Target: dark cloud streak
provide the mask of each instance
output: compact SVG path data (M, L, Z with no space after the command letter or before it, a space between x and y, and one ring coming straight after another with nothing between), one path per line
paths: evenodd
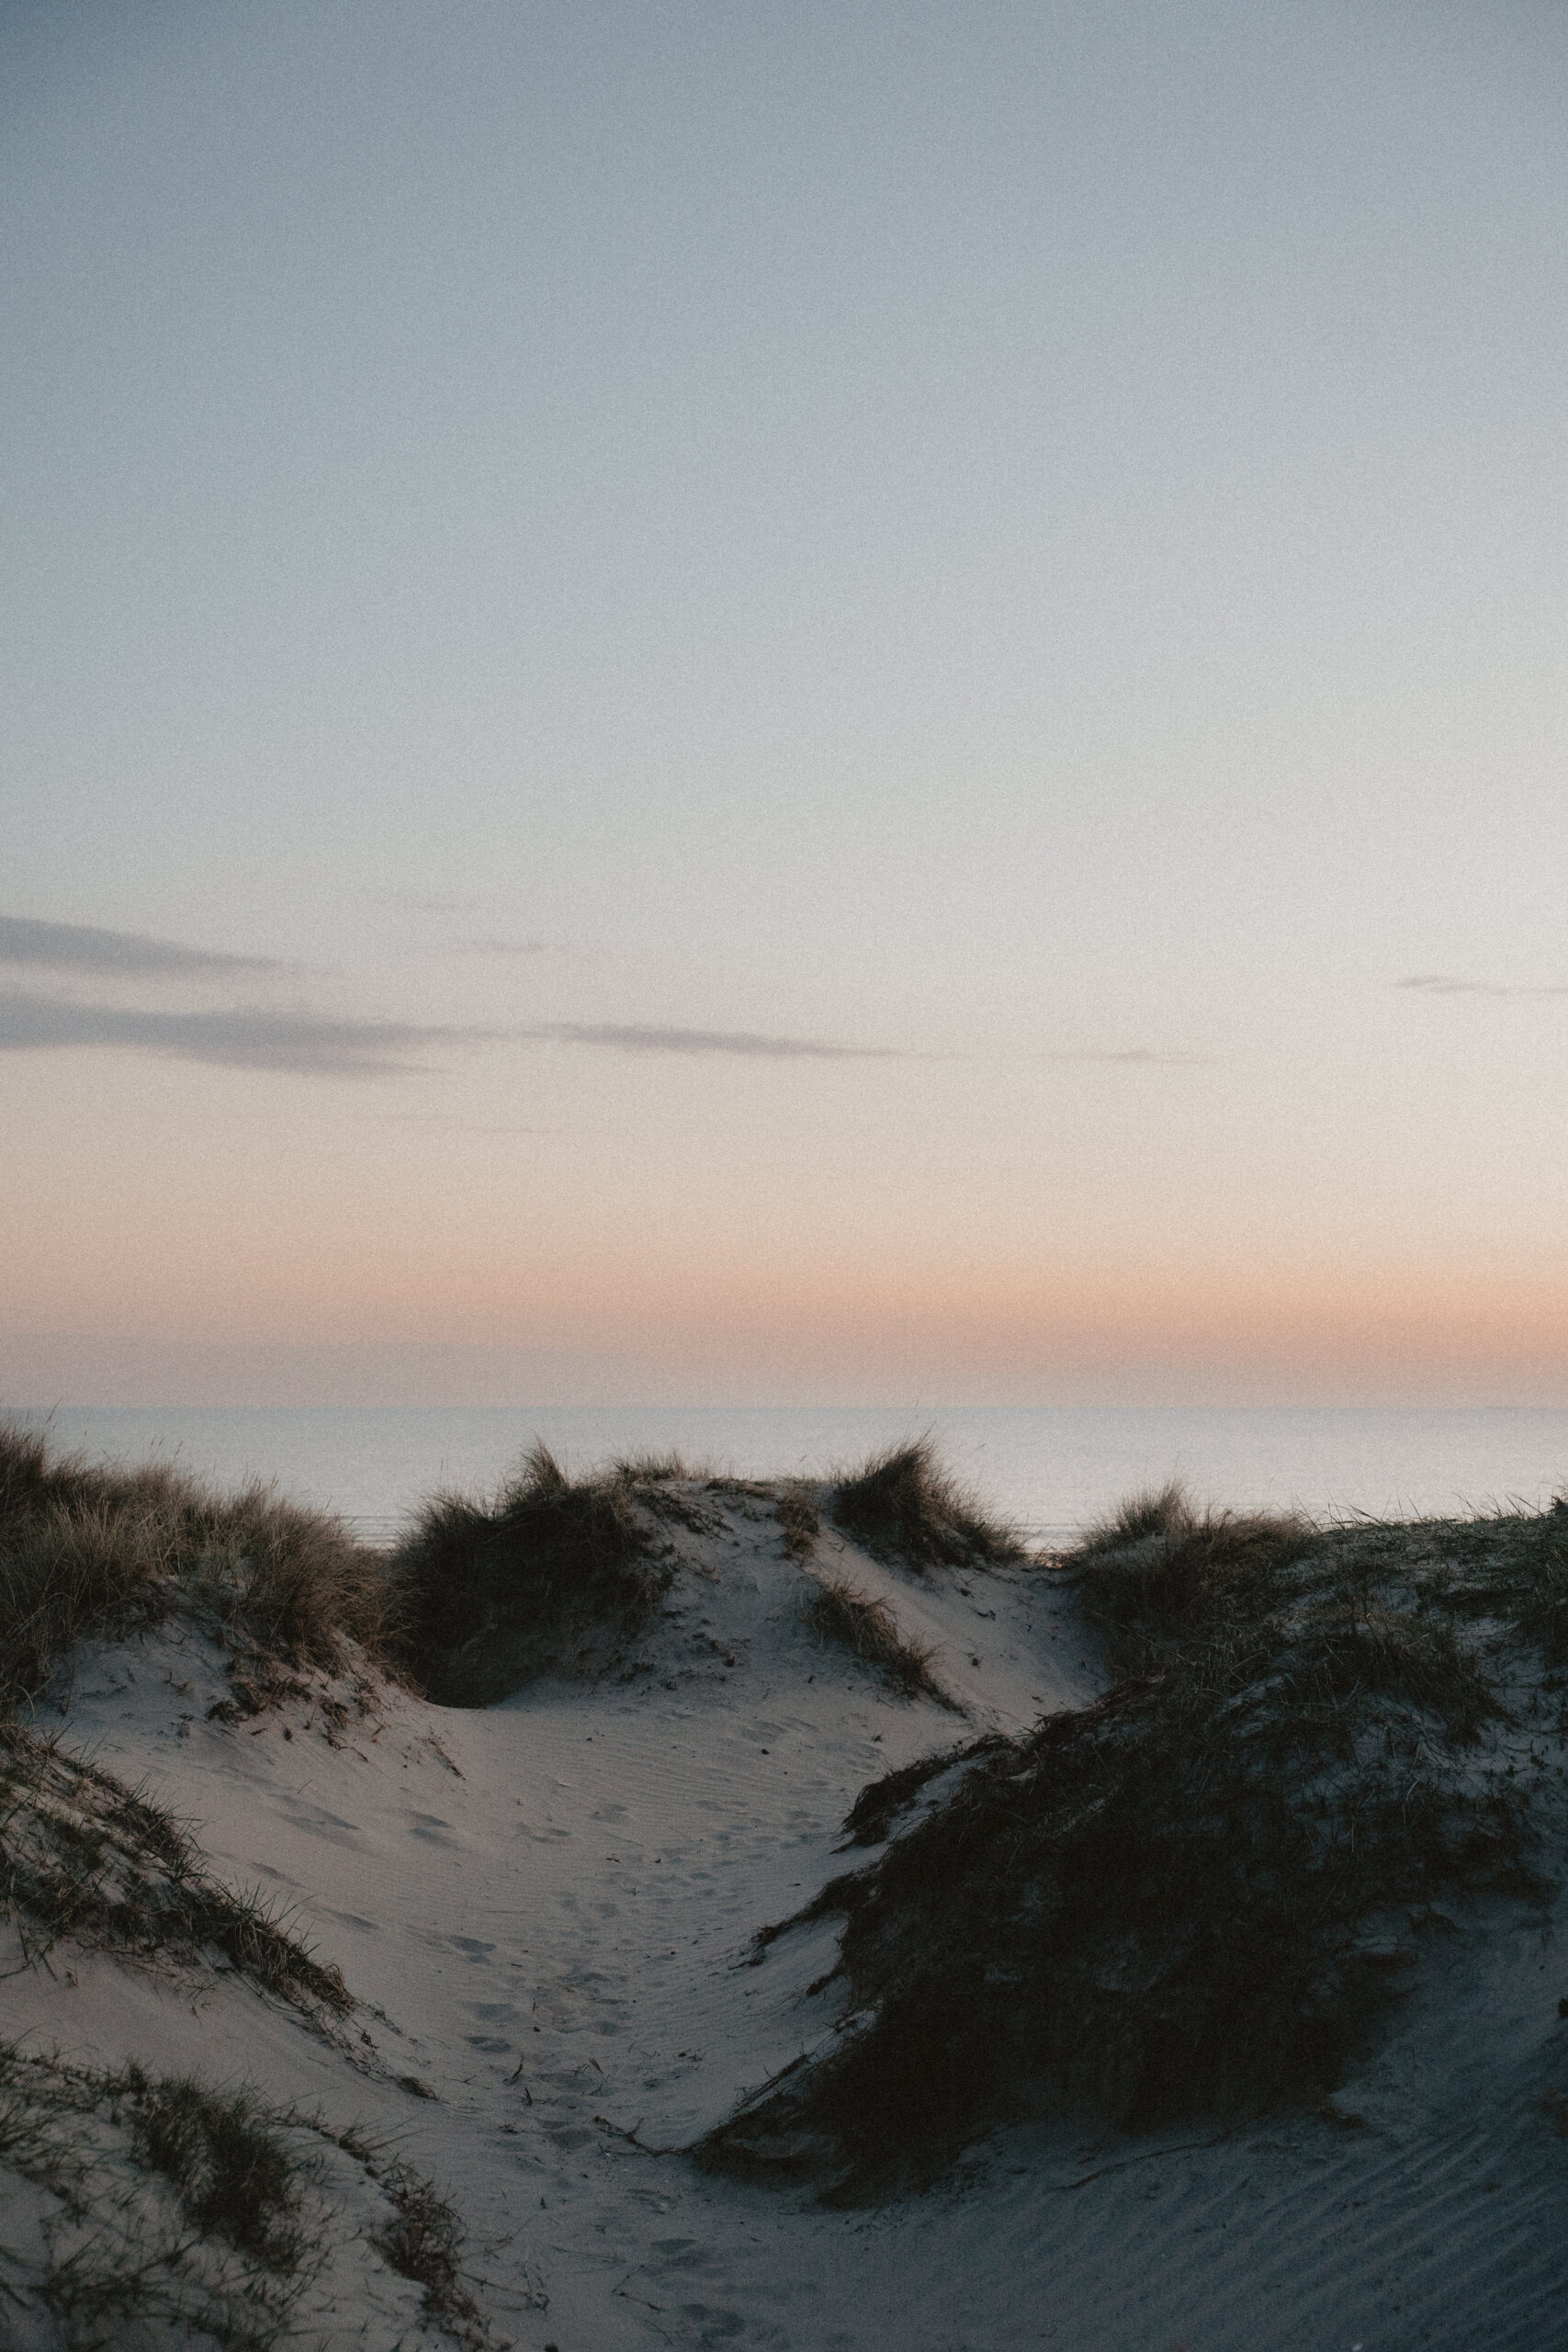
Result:
M1186 1067L1212 1066L1215 1057L1186 1051L1165 1051L1145 1047L1132 1047L1123 1049L1055 1051L1046 1053L1040 1058L1055 1063L1073 1063L1122 1066L1156 1066Z
M105 1047L140 1050L211 1065L299 1074L364 1077L404 1074L428 1066L409 1057L434 1046L491 1040L497 1032L362 1020L329 1019L310 1012L243 1009L175 1012L67 1002L15 992L0 992L0 1051Z
M519 1031L518 1035L536 1041L609 1049L630 1053L655 1053L690 1056L725 1056L760 1059L882 1060L927 1058L890 1047L845 1046L745 1032L739 1033L635 1024L592 1024L556 1023Z
M792 1036L636 1023L554 1023L506 1027L451 1026L326 1016L310 1010L243 1006L197 1011L167 1011L0 989L0 1052L119 1048L234 1068L355 1078L399 1074L432 1066L419 1057L434 1049L506 1041L592 1048L624 1054L822 1062L923 1060L931 1056L888 1046L843 1045ZM129 960L98 967L130 972L187 968L174 965L135 964Z
M107 975L122 974L133 977L211 974L228 976L243 972L276 973L287 968L276 959L192 948L142 935L85 926L0 915L0 962Z
M479 939L454 942L440 952L452 956L491 956L503 957L514 956L523 957L562 952L550 942L538 940L511 940L492 936Z
M1392 984L1399 990L1417 992L1434 996L1476 995L1496 998L1549 998L1568 996L1568 984L1500 984L1472 980L1448 975L1417 975L1403 978Z

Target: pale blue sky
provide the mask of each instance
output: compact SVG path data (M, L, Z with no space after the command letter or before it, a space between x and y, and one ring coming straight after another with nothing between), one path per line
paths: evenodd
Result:
M1445 1346L1444 1393L1568 1394L1539 1301L1568 1298L1562 1111L1567 996L1564 926L1568 17L1544 6L273 6L0 11L5 451L5 916L146 936L281 967L155 975L18 955L0 974L16 1283L0 1329L280 1340L650 1349L710 1393L1047 1393L1177 1380L1193 1298L1232 1298L1202 1363L1225 1394L1284 1394L1292 1361L1327 1350L1311 1394L1350 1393L1360 1350L1388 1356L1388 1393ZM1502 1325L1465 1371L1475 1295L1536 1298L1513 1359ZM342 1287L305 1278L330 1165ZM812 1285L829 1266L864 1275L850 1343ZM755 1039L891 1049L879 1064L758 1055ZM196 1133L194 1191L170 1225L169 1150ZM449 1239L403 1280L422 1214ZM1084 1351L1100 1297L1122 1353ZM1432 976L1517 995L1399 988ZM664 1341L716 1265L709 1305ZM1384 1285L1384 1338L1357 1321Z

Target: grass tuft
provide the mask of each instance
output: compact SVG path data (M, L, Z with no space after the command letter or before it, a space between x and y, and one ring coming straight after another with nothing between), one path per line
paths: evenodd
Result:
M246 2086L228 2095L215 2092L193 2078L150 2079L133 2064L124 2078L136 2144L146 2164L175 2184L192 2220L204 2235L214 2235L277 2273L292 2270L300 2252L299 2199L292 2161L276 2135L263 2120L257 2095Z
M175 1822L105 1770L15 1724L0 1724L0 1917L17 1920L26 1961L39 1962L58 1938L136 1959L191 1962L214 1951L259 1988L276 1995L319 2022L349 2012L354 2003L337 1969L319 1962L259 1894L237 1893L207 1871L192 1841Z
M880 1560L897 1560L919 1569L943 1565L960 1566L1004 1563L1023 1557L1023 1548L1015 1530L987 1516L974 1498L939 1466L931 1441L924 1438L890 1447L872 1458L858 1473L837 1480L830 1507L837 1524Z
M1231 1590L1262 1579L1310 1544L1314 1532L1307 1522L1292 1516L1195 1511L1180 1484L1135 1497L1089 1532L1064 1565L1076 1575L1083 1613L1105 1634L1119 1663L1147 1665L1170 1655L1193 1625L1207 1621Z
M467 2352L491 2352L496 2339L462 2283L457 2265L462 2233L450 2208L405 2164L380 2170L377 2150L355 2130L334 2131L321 2118L272 2108L251 2085L220 2091L195 2079L153 2076L133 2063L117 2073L93 2069L0 2041L0 2211L42 2207L37 2227L0 2233L0 2341L68 2346L71 2352L149 2352L170 2344L212 2346L223 2352L275 2352L285 2344L337 2342L355 2309L380 2313L379 2341L454 2342ZM423 2289L423 2326L408 2290L387 2275L391 2268ZM15 2195L20 2182L35 2192L25 2202Z
M650 1451L617 1458L609 1474L614 1483L633 1487L677 1483L694 1483L707 1478L711 1474L704 1467L690 1465L677 1451L670 1450L663 1453Z
M1080 1556L1121 1550L1153 1537L1177 1537L1190 1532L1198 1523L1198 1515L1181 1481L1170 1480L1163 1487L1145 1489L1127 1498L1105 1518L1089 1528L1078 1546Z
M253 2089L219 2093L194 2081L153 2078L134 2064L116 2075L0 2044L0 2200L17 2178L42 2191L53 2208L31 2257L0 2244L0 2287L27 2342L58 2341L79 2352L106 2352L192 2340L234 2352L270 2352L287 2335L318 2245L305 2225L304 2194L314 2183L310 2161L287 2148L279 2131L292 2120L268 2111Z
M874 1600L845 1577L824 1577L802 1608L805 1619L815 1630L849 1649L852 1655L881 1671L907 1697L930 1696L950 1704L951 1699L932 1671L935 1645L916 1641L902 1634L887 1602Z
M438 2195L432 2183L400 2163L385 2175L382 2186L394 2212L391 2222L378 2241L379 2249L395 2270L423 2288L425 2315L475 2352L490 2341L478 2308L461 2283L458 2260L465 2234L454 2209Z
M680 1475L669 1464L629 1464L582 1481L570 1481L546 1445L535 1443L515 1476L488 1505L452 1494L438 1495L426 1504L391 1562L403 1613L400 1656L431 1697L445 1705L477 1706L490 1703L546 1673L602 1664L646 1622L670 1581L670 1571L653 1557L653 1532L637 1508L640 1490Z
M333 1516L288 1504L259 1483L226 1498L164 1464L127 1470L55 1454L46 1437L27 1428L0 1423L0 1716L12 1712L40 1691L57 1657L87 1634L119 1635L155 1625L177 1609L199 1614L233 1642L269 1657L335 1669L343 1665L345 1636L378 1655L386 1652L394 1594L380 1555L355 1543Z
M820 1516L818 1508L811 1494L800 1484L785 1486L779 1493L775 1506L777 1519L781 1527L785 1555L798 1564L811 1556L820 1532Z

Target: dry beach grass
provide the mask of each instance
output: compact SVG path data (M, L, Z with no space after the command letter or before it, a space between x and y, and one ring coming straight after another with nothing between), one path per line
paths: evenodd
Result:
M484 1705L548 1671L602 1665L649 1618L670 1579L655 1557L648 1515L637 1504L686 1476L684 1465L671 1457L632 1460L590 1478L571 1481L542 1443L525 1454L518 1474L489 1502L445 1492L427 1501L390 1564L400 1600L400 1655L422 1688L443 1705Z
M344 2294L380 2267L412 2282L403 2298L405 2324L423 2323L468 2352L487 2352L493 2342L457 2272L464 2233L451 2211L412 2166L312 2116L276 2107L251 2086L218 2086L194 2075L162 2075L135 2064L96 2069L0 2041L0 2165L9 2177L8 2225L39 2246L38 2291L23 2308L71 2352L158 2352L170 2344L212 2345L223 2352L272 2352L283 2343L326 2341Z
M894 1687L909 1696L927 1695L949 1704L945 1690L933 1670L935 1645L914 1640L901 1630L887 1602L874 1599L846 1577L827 1576L802 1607L806 1621L825 1636L842 1645L852 1655L884 1673Z
M378 1555L355 1542L333 1515L291 1505L260 1484L221 1498L201 1482L165 1464L126 1470L55 1455L44 1434L0 1424L0 1714L13 1711L40 1690L54 1660L88 1634L123 1634L157 1624L176 1609L202 1616L234 1648L265 1657L333 1668L342 1664L345 1638L381 1657L391 1637L398 1596Z
M191 1834L164 1811L90 1758L69 1754L60 1743L16 1723L0 1724L0 1917L17 1920L27 1964L40 1965L61 1940L170 1970L214 1954L257 1986L321 2022L346 2013L354 2006L339 1971L317 1961L279 1914L279 1905L254 1891L237 1893L206 1868Z
M1015 1530L986 1513L974 1496L942 1468L930 1438L901 1442L874 1456L859 1471L840 1474L834 1486L830 1506L835 1522L878 1559L894 1559L915 1568L1005 1563L1022 1558L1024 1547Z
M1325 2094L1377 2025L1447 1904L1504 1891L1527 1899L1541 1889L1563 1813L1568 1701L1562 1671L1568 1512L1450 1524L1315 1531L1298 1521L1200 1514L1170 1490L1136 1500L1057 1566L1124 1672L1092 1705L1046 1717L1027 1738L984 1743L961 1762L947 1794L864 1869L829 1885L804 1917L842 1919L840 1965L855 2026L845 2039L713 2134L709 2160L749 2171L812 2177L834 2194L857 2198L931 2177L974 2134L1007 2113L1101 2115L1134 2131L1183 2119L1225 2120ZM922 1784L907 1771L877 1824L885 1836Z

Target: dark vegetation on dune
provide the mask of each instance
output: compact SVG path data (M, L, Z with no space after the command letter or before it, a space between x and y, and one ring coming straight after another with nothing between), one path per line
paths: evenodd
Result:
M258 1483L227 1498L167 1464L122 1469L55 1455L46 1436L0 1423L0 1718L39 1693L56 1658L85 1636L148 1631L179 1610L205 1623L241 1660L341 1668L345 1636L375 1655L385 1653L399 1600L378 1555L355 1543L332 1514L294 1507Z
M39 1696L57 1659L86 1635L121 1638L152 1630L176 1614L201 1626L227 1649L232 1694L217 1712L236 1721L298 1691L290 1669L342 1670L358 1657L449 1704L484 1704L547 1670L603 1662L645 1622L670 1578L654 1558L660 1519L701 1517L682 1486L695 1476L676 1456L637 1457L585 1480L570 1481L542 1445L531 1450L514 1479L491 1502L445 1493L430 1499L391 1556L357 1543L331 1513L295 1507L258 1483L228 1496L166 1464L124 1469L57 1455L41 1433L0 1424L0 1721Z
M355 2003L337 1967L319 1958L274 1901L222 1883L184 1825L96 1761L40 1733L32 1718L58 1662L83 1638L132 1639L176 1620L212 1639L226 1657L230 1690L208 1713L230 1723L307 1692L332 1745L351 1709L320 1677L351 1676L362 1707L374 1713L373 1670L405 1671L409 1590L401 1566L355 1541L333 1516L284 1503L261 1485L227 1497L164 1464L127 1470L59 1456L38 1432L0 1423L0 1918L14 1927L21 1968L57 1968L60 1942L194 1981L215 1967L291 2006L317 2033L337 2039ZM400 2161L382 2174L358 2137L272 2109L250 2086L216 2091L189 2077L155 2077L135 2064L106 2074L0 2042L0 2176L28 2180L53 2199L61 2233L41 2236L29 2294L80 2352L188 2340L266 2352L292 2335L295 2305L338 2222L317 2194L317 2168L299 2139L332 2140L367 2170L385 2216L370 2241L384 2262L422 2287L426 2320L474 2352L493 2340L458 2274L461 2226L430 2184ZM3 2293L28 2312L35 2303L7 2284Z
M804 1604L802 1614L813 1630L848 1649L856 1657L879 1670L897 1691L908 1697L930 1696L947 1705L953 1703L934 1672L935 1645L918 1641L901 1632L890 1608L842 1577L825 1577Z
M929 1438L895 1445L872 1458L859 1473L840 1477L831 1491L831 1512L836 1524L880 1560L894 1559L917 1568L995 1565L1022 1558L1023 1547L1015 1530L985 1515L976 1498L942 1469Z
M215 1954L262 1990L274 1994L322 2025L354 2005L337 1968L320 1962L260 1893L236 1893L208 1870L193 1839L168 1814L102 1767L20 1725L0 1724L0 1916L17 1918L24 1962L41 1965L58 1939L126 1958L192 1966Z
M783 1547L786 1556L799 1564L809 1558L817 1544L820 1532L820 1513L816 1500L802 1485L795 1483L785 1487L776 1497L775 1510L781 1530Z
M570 1481L545 1446L534 1445L514 1479L487 1504L447 1493L427 1502L390 1565L401 1596L400 1652L411 1674L434 1699L447 1705L483 1706L547 1672L602 1668L647 1623L671 1582L672 1568L655 1555L655 1521L663 1515L690 1516L692 1507L666 1490L689 1475L676 1457L639 1458L583 1480Z
M484 2352L496 2342L462 2280L463 2228L429 2181L353 2129L335 2131L318 2114L279 2109L251 2084L220 2088L193 2076L159 2076L133 2062L115 2071L93 2068L0 2041L0 2176L27 2182L47 2200L45 2223L8 2248L0 2341L20 2312L27 2342L58 2341L74 2352L146 2352L169 2344L215 2346L226 2352L276 2352L280 2345L323 2340L318 2320L343 2307L334 2296L322 2306L317 2283L336 2243L358 2237L380 2261L423 2289L423 2321L468 2352ZM301 2322L300 2299L315 2289L317 2312Z
M442 1492L426 1502L390 1556L356 1542L332 1513L295 1507L258 1483L228 1496L166 1464L128 1469L58 1455L38 1431L0 1424L0 1721L39 1696L56 1661L84 1636L128 1637L180 1615L199 1624L228 1650L231 1694L217 1711L235 1721L297 1693L292 1669L342 1670L355 1659L400 1677L442 1704L485 1705L547 1672L595 1673L613 1664L653 1614L672 1577L662 1521L711 1532L697 1488L773 1500L788 1557L807 1560L819 1535L819 1507L812 1490L714 1478L671 1454L632 1457L582 1478L570 1478L542 1444L534 1445L509 1483L490 1499ZM1020 1542L942 1471L926 1440L890 1449L829 1489L832 1519L878 1556L919 1568L1006 1562L1023 1556ZM851 1617L828 1599L829 1625L865 1657L887 1646L863 1611ZM919 1681L918 1664L880 1656L874 1661Z
M476 2303L464 2284L460 2262L466 2234L457 2213L428 2180L406 2164L398 2161L383 2177L383 2188L391 2210L389 2224L376 2241L378 2249L396 2271L423 2287L424 2316L470 2352L486 2352L492 2340Z
M276 2132L269 2128L256 2094L247 2086L221 2095L192 2078L151 2078L134 2062L114 2086L129 2109L136 2151L143 2163L175 2185L195 2226L277 2272L292 2269L301 2250L298 2191L293 2164Z
M24 1964L44 1965L57 1940L158 1965L197 1968L215 1955L261 1990L284 1999L322 2028L354 2006L343 1981L258 1894L234 1891L210 1871L182 1826L98 1763L73 1754L26 1721L60 1656L87 1635L134 1636L182 1613L222 1644L233 1694L209 1711L231 1720L299 1687L288 1668L343 1668L348 1641L374 1653L386 1639L393 1607L382 1564L327 1515L295 1509L257 1486L228 1498L164 1465L129 1471L58 1458L38 1434L0 1425L0 1917L16 1921Z
M1134 2129L1240 2116L1327 2093L1398 1991L1422 1939L1452 1931L1446 1905L1492 1890L1538 1901L1544 1832L1568 1818L1568 1510L1466 1522L1315 1530L1294 1521L1197 1513L1176 1488L1133 1503L1058 1564L1122 1675L1093 1705L1044 1719L1027 1738L988 1740L873 1786L850 1816L854 1839L890 1838L879 1859L829 1886L803 1918L839 1917L851 2023L833 2051L750 2101L704 2144L707 2162L767 2177L812 2178L829 2197L856 2199L932 2177L967 2141L1010 2115L1092 2116ZM913 1799L942 1774L928 1811L897 1832Z
M249 2087L220 2093L189 2078L153 2077L134 2063L117 2072L95 2071L0 2042L0 2165L44 2192L52 2202L56 2229L40 2233L32 2291L73 2352L117 2352L124 2346L195 2340L238 2352L270 2352L288 2330L300 2262L310 2251L303 2223L300 2170L273 2116ZM33 2298L6 2288L11 2302L35 2312Z

